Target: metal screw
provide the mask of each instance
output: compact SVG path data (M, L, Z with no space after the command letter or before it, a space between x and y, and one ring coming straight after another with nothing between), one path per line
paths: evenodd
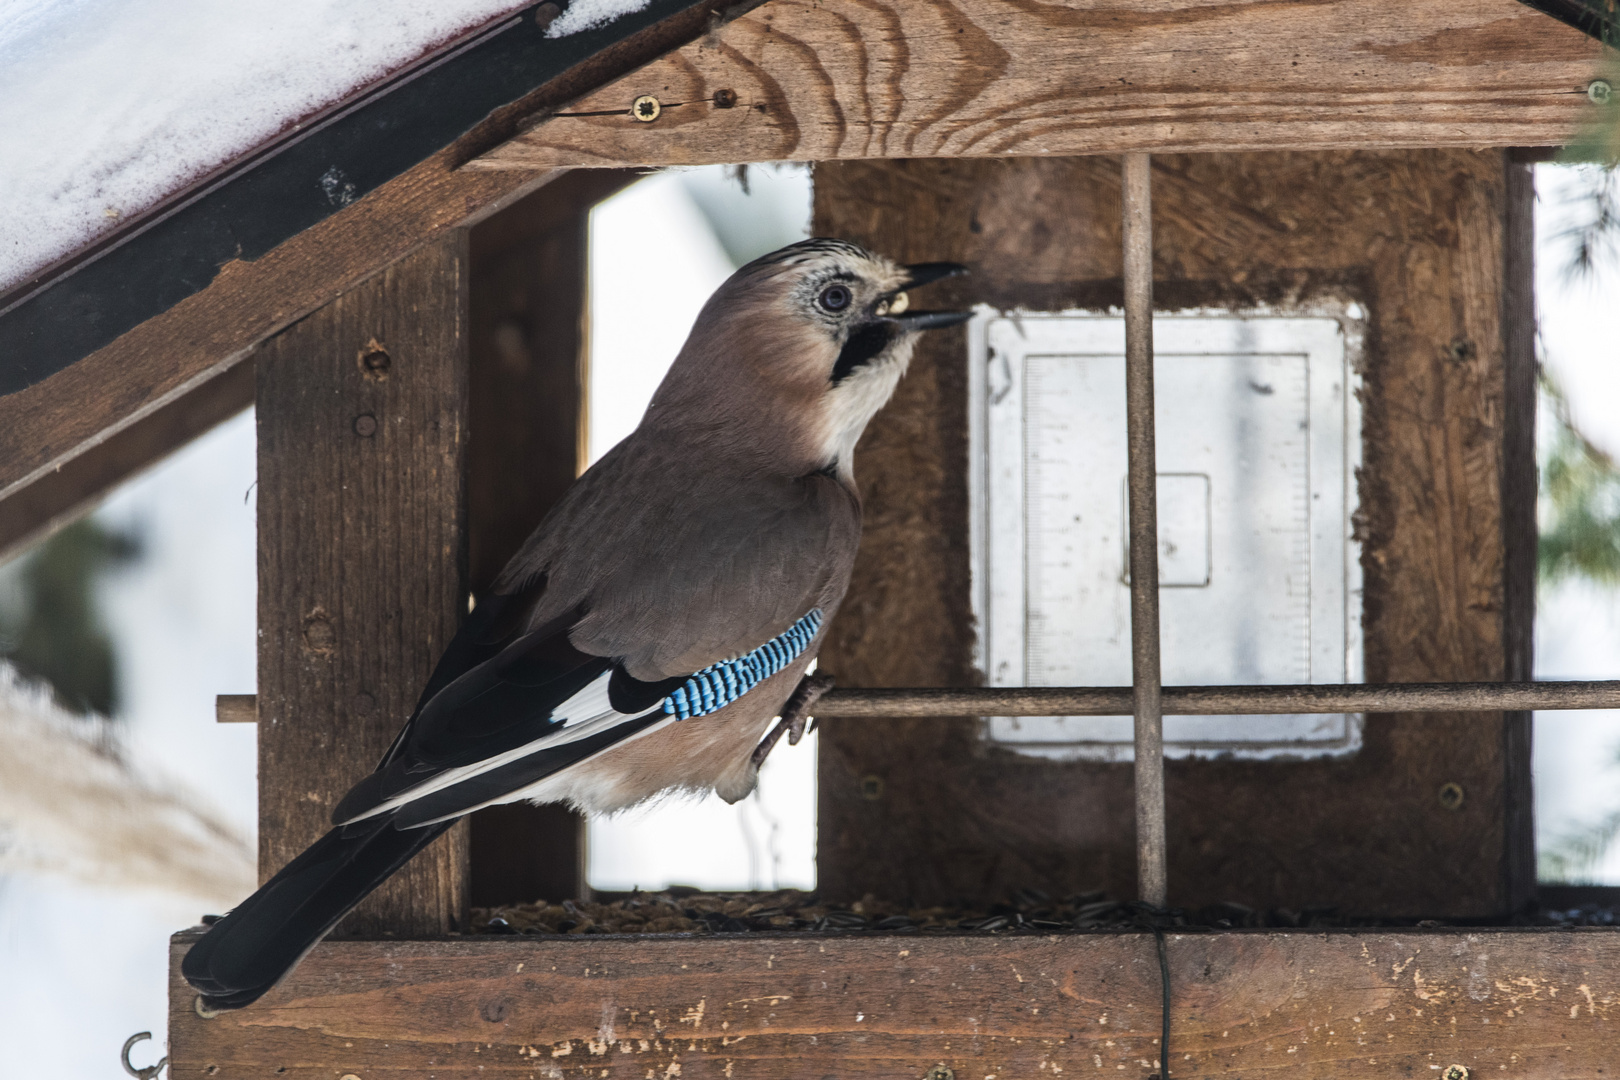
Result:
M1601 79L1595 79L1587 85L1586 92L1589 101L1597 105L1608 105L1613 99L1613 87L1608 81Z
M371 437L377 432L378 424L374 415L367 413L356 417L353 423L353 429L356 434L362 437Z
M1450 811L1460 810L1465 800L1465 790L1458 782L1447 782L1439 788L1438 796L1441 807Z
M205 1002L201 995L194 996L194 1010L197 1015L204 1019L211 1019L219 1016L219 1011L209 1007Z
M650 95L643 95L634 100L631 107L631 114L636 121L650 123L658 119L662 110L661 103L657 97Z
M716 108L727 109L734 107L737 103L739 97L733 89L723 88L716 91L713 96L713 102Z
M1467 1068L1458 1064L1452 1064L1446 1068L1442 1075L1442 1080L1467 1080L1470 1074Z
M925 1074L925 1080L955 1080L955 1075L953 1070L944 1065L936 1065Z
M874 775L868 775L860 779L860 793L865 800L873 801L880 799L884 792L885 783L881 777Z

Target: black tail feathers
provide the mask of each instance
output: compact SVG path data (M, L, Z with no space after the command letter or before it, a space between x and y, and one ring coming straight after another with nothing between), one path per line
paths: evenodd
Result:
M379 817L372 828L348 826L332 830L286 866L275 877L216 924L192 947L182 962L182 973L210 1009L235 1009L250 1004L272 988L349 910L454 822L402 830L395 828L390 815Z

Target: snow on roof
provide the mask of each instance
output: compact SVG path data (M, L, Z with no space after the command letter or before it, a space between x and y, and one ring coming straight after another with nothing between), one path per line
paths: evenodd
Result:
M389 0L385 3L328 0L0 0L0 291L90 242L177 190L285 130L289 126L496 17L528 5L514 0ZM557 38L591 28L645 7L648 0L574 0L547 31Z

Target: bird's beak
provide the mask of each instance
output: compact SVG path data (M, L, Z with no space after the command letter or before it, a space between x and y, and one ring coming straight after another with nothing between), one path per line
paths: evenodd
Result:
M909 265L905 267L908 277L904 289L917 288L939 280L968 273L968 268L961 264L946 262L935 262Z
M903 292L896 296L898 311L893 311L887 316L907 331L920 331L957 325L971 319L972 313L965 311L907 311L905 306L908 302ZM905 289L917 288L933 282L967 273L969 268L961 264L948 262L936 262L910 265L904 267L908 275Z
M907 331L917 331L954 326L967 321L972 317L972 311L916 311L888 317Z

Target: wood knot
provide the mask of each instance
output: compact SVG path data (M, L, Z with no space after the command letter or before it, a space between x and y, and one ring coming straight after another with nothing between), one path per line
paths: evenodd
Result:
M335 653L336 639L335 629L326 614L321 609L317 609L304 619L303 638L305 650L310 654L321 657L329 657Z

